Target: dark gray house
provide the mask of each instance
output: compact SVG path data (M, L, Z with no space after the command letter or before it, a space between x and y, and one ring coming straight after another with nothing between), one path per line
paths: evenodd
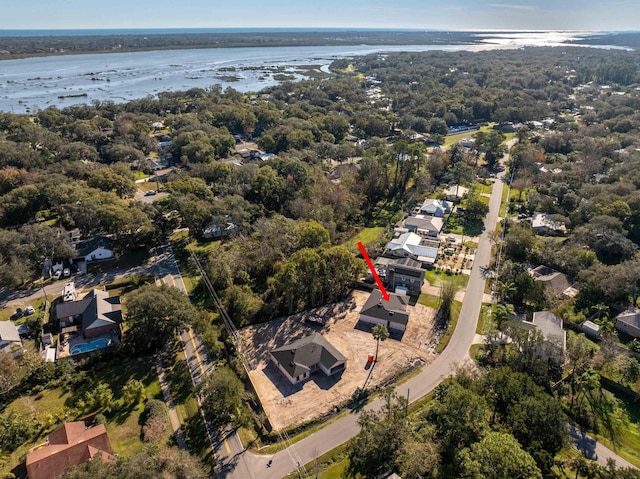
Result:
M394 291L397 286L406 288L411 292L420 292L425 279L425 270L419 261L407 257L395 260L386 266L386 279L388 287Z
M376 289L371 294L360 312L360 321L374 325L379 324L383 324L389 329L397 331L404 332L408 323L409 315L407 311L408 297L391 293L388 301L383 300L381 291Z
M321 370L327 377L345 370L347 359L318 332L311 335L270 351L271 359L274 363L291 383L295 384L309 378L314 371Z

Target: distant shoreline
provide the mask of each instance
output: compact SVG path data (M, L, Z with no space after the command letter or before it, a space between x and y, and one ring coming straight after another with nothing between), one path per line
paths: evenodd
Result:
M215 48L320 46L395 45L474 45L485 44L487 39L497 35L517 37L523 33L541 33L541 31L518 32L502 30L490 31L450 31L359 29L171 29L142 29L120 30L0 30L0 60L63 55L110 53ZM572 37L569 41L574 44L590 41L595 38L604 42L609 38L608 34L589 32L568 32L560 32Z

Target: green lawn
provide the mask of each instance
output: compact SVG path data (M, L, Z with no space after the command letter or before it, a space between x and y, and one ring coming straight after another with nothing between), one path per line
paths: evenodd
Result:
M446 347L456 327L460 312L462 303L458 301L453 301L450 320L447 326L447 329L436 348L436 353L442 352ZM422 293L417 302L426 306L437 310L439 303L439 299L437 296Z
M503 187L501 199L501 204L499 212L499 216L503 218L506 216L506 211L508 198L507 197L509 190L508 185L503 183Z
M357 242L362 242L365 247L368 247L376 243L380 238L385 229L384 227L381 226L377 227L366 228L362 230L355 236L344 243L349 249L354 250L358 250Z
M481 309L476 329L476 334L485 334L485 325L490 313L492 304L488 303L482 303Z
M484 195L485 194L490 195L492 191L493 187L493 182L487 182L487 184L482 183L484 182L478 181L473 182L473 183L471 188L475 190L478 194Z
M63 422L76 420L77 416L72 408L77 399L86 391L91 389L101 382L106 382L114 393L113 411L103 413L107 420L106 428L115 452L123 456L128 456L143 449L145 445L140 438L141 427L139 421L145 404L139 403L133 410L125 410L120 407L118 401L123 387L130 378L142 381L145 386L146 397L162 398L160 387L152 357L132 359L121 358L108 362L100 363L95 366L85 382L72 390L59 388L45 390L36 395L22 396L11 403L7 408L15 410L24 416L33 418L44 426L28 441L11 454L0 459L0 478L19 464L26 453L33 447L46 441L47 435ZM167 423L167 440L170 433L170 427Z
M445 138L444 144L440 146L448 147L453 145L458 142L467 137L472 137L480 131L486 133L493 129L494 123L490 123L487 125L483 126L478 130L465 132L453 135L447 135ZM507 139L506 141L516 135L512 133L510 138L507 134Z
M158 184L155 180L155 177L150 177L150 180L146 182L140 183L136 183L137 187L144 192L146 192L152 190L156 190L162 189L162 182L159 189Z
M193 385L184 354L177 342L171 351L164 355L163 363L174 403L187 445L191 453L198 456L206 464L213 465L215 460L212 454L203 419L194 392Z
M441 287L442 283L446 281L453 281L459 291L465 291L469 280L469 276L461 274L455 275L453 274L449 275L444 272L435 270L428 270L425 275L425 277L429 282L432 286Z

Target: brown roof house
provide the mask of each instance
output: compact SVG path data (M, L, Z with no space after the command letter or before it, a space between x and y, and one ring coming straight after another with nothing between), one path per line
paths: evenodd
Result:
M115 461L112 448L104 425L98 425L90 428L86 427L83 421L65 423L50 433L47 444L36 448L27 454L26 461L26 467L29 479L56 479L67 469L88 462L100 454L101 460L107 462Z
M341 372L345 369L347 360L334 346L319 333L315 333L270 351L271 358L274 363L293 385L310 377L313 372L320 370L326 375L330 376Z
M368 299L360 312L360 321L374 325L379 324L383 324L389 329L404 332L406 328L409 318L409 314L407 311L408 297L393 293L389 293L390 297L388 301L383 301L381 291L376 289L372 291Z
M109 334L115 332L121 334L122 314L121 305L119 296L109 297L108 292L96 289L94 289L83 298L77 301L59 303L56 308L56 315L62 327L66 327L74 325L79 325L85 338L89 338Z

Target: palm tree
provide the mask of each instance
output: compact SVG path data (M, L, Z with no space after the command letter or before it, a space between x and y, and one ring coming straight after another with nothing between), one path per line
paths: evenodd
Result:
M378 359L378 355L379 345L380 341L385 341L389 336L389 332L386 326L382 324L378 324L372 328L372 332L373 338L377 340L376 346L376 350L375 359L376 363Z
M510 304L499 304L496 305L492 315L495 322L498 330L502 330L503 324L509 320L511 316L515 315L514 307Z

